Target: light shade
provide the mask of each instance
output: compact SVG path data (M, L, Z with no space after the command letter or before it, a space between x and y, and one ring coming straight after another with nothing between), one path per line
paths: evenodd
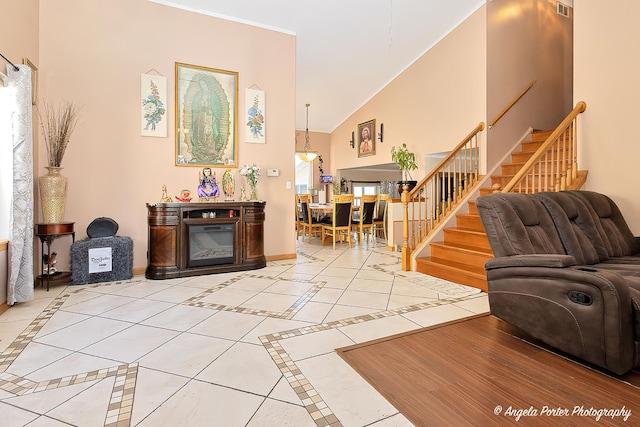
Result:
M317 153L315 152L297 152L296 154L301 161L308 162L312 162L317 157Z
M305 139L305 143L304 152L295 152L301 161L308 162L312 162L317 156L317 152L311 151L310 140L309 136L308 123L308 111L310 104L305 104L306 110L306 124Z

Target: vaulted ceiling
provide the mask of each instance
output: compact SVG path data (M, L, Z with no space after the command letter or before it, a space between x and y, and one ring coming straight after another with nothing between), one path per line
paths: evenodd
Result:
M321 132L331 132L386 85L483 4L484 0L279 0L149 0L159 3L296 35L296 128L305 129L305 103L309 103L309 130Z

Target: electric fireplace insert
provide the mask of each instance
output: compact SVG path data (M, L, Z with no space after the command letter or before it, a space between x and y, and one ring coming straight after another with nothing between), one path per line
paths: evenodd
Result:
M188 225L188 242L189 246L187 263L188 267L206 266L224 264L234 264L235 223L230 223L226 224Z

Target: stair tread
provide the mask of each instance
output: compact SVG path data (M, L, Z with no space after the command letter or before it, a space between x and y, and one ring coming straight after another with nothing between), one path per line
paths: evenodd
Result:
M478 214L468 213L457 213L456 215L457 217L466 218L479 218L479 216Z
M483 255L488 255L493 258L493 252L489 249L484 248L473 245L467 245L458 243L448 242L449 243L441 242L431 242L430 245L437 246L442 248L446 248L453 249L466 252L472 252Z
M503 163L499 166L523 166L527 163L525 162L506 162L504 163ZM545 161L548 163L554 163L550 160ZM539 163L544 163L544 161L539 161ZM569 162L569 161L570 160L566 161Z
M510 179L514 177L516 175L514 174L494 174L496 175L491 175L491 178L494 179L501 179L508 178ZM539 176L546 176L544 175L552 176L556 176L556 174L555 173L551 173L543 174L539 172L534 172Z
M444 230L448 230L452 232L469 234L480 235L486 235L486 233L484 232L479 231L475 230L471 230L457 227L448 227Z
M455 270L461 270L466 273L470 274L479 278L486 278L486 273L484 268L476 267L463 264L443 259L431 257L420 257L416 259L416 262L424 265L433 264L444 267L448 269Z

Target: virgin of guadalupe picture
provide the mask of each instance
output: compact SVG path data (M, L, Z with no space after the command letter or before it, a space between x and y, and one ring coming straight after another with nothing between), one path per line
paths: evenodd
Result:
M179 101L178 116L176 122L176 165L209 165L213 167L232 166L236 165L237 149L237 73L176 63L176 74L177 78L176 97Z
M230 169L227 169L224 173L222 179L222 185L223 191L226 197L225 200L233 200L235 189L235 184L234 180L233 175Z

